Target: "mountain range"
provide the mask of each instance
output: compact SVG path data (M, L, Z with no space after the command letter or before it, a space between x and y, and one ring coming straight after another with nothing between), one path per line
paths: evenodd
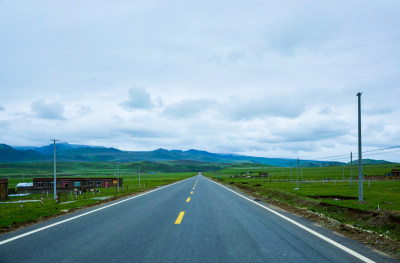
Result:
M219 154L196 150L192 149L187 151L159 149L152 151L123 151L113 148L100 147L96 146L80 145L65 143L56 143L56 151L57 161L64 162L122 162L126 163L130 162L145 161L154 162L184 160L208 163L235 164L236 163L254 163L285 167L296 166L297 159L271 158L255 157L233 154ZM41 147L25 146L17 146L13 147L5 144L0 144L0 163L42 162L46 162L53 161L54 148L53 144ZM338 165L342 165L345 163L311 160L301 160L302 167L308 167ZM388 163L390 162L364 159L362 163L375 164Z

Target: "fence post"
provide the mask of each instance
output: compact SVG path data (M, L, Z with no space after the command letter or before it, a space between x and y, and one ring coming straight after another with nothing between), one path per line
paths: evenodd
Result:
M41 196L41 207L43 207L43 193Z

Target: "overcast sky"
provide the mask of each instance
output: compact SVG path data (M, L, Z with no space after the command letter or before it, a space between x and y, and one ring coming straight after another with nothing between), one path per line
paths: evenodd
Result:
M114 147L122 150L195 149L221 153L232 153L256 156L314 159L357 152L357 92L363 92L362 101L363 151L400 145L400 0L361 1L357 0L337 1L285 1L208 1L149 0L77 1L16 1L0 0L0 142L15 146L28 145L40 146L49 144L52 137L70 143ZM400 150L393 153L377 152L364 158L383 159L400 162Z

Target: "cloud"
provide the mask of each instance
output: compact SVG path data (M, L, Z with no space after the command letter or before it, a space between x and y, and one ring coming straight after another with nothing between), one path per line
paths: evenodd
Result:
M286 22L276 26L273 30L270 31L267 37L267 44L274 50L283 55L289 56L294 55L294 53L300 50L305 50L308 52L314 52L321 49L322 46L334 37L338 30L338 25L334 25L332 21L324 17L320 17L312 15L306 19L305 16L301 22L298 16L294 22L291 18Z
M4 107L0 105L0 111L5 111L5 108Z
M80 106L78 111L79 115L86 115L92 112L92 110L90 106Z
M185 100L178 103L171 104L164 108L163 115L168 117L171 118L181 118L192 117L197 115L205 111L213 105L215 105L217 102L211 99L195 99L191 100Z
M171 132L167 130L155 129L149 129L145 128L141 129L134 129L122 128L120 131L121 133L130 137L131 138L152 138L150 139L159 138L166 138L171 136Z
M129 91L128 100L120 104L123 108L130 110L135 109L151 110L154 106L153 102L152 102L150 93L148 93L146 89L139 87L133 87L129 89Z
M63 120L67 119L64 116L64 106L60 103L55 102L51 103L48 103L43 100L39 100L32 103L31 108L32 111L36 117L43 119Z
M323 121L317 121L314 123L308 123L303 120L301 122L291 125L285 125L280 131L276 131L275 135L280 137L280 140L286 142L309 142L311 138L317 141L321 141L327 139L333 139L347 134L348 130L348 125L339 121L333 121L329 120Z
M246 96L240 97L232 97L221 107L221 112L233 120L251 120L255 118L262 118L274 116L276 117L295 118L299 116L304 112L306 105L291 95L277 94L266 94L265 92L256 97L246 98Z
M9 144L32 143L43 145L43 138L58 138L79 143L119 147L134 150L149 150L159 148L191 149L195 148L217 152L229 152L274 157L311 157L340 155L354 149L357 143L357 92L362 91L363 141L366 148L391 146L399 141L400 59L400 15L400 1L365 2L350 0L337 5L334 1L305 0L263 1L247 3L240 1L140 1L120 1L112 2L71 1L66 4L46 0L23 6L15 1L3 1L0 13L0 46L3 51L0 67L0 104L7 109L0 108L2 135ZM60 100L48 98L48 94L64 98ZM67 117L67 121L47 121Z

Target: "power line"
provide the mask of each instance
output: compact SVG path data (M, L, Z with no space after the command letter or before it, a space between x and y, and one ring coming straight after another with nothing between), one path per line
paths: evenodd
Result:
M400 148L400 146L394 146L390 147L379 149L362 152L365 153L373 152L385 150L389 149Z
M373 153L368 153L363 156L372 156L385 154L389 154L394 153L400 151L400 149L396 149L398 150L394 150L387 152Z
M349 154L341 154L343 155L338 155L325 157L319 158L311 158L314 160L321 160L330 159L343 160L348 158ZM373 150L365 151L362 152L362 154L374 152L382 151L386 150L399 148L400 150L400 146L393 146L389 147L383 148ZM353 153L353 155L358 155L358 153ZM378 153L381 154L385 154L383 153ZM369 155L371 154L366 154ZM341 157L343 158L338 158Z

